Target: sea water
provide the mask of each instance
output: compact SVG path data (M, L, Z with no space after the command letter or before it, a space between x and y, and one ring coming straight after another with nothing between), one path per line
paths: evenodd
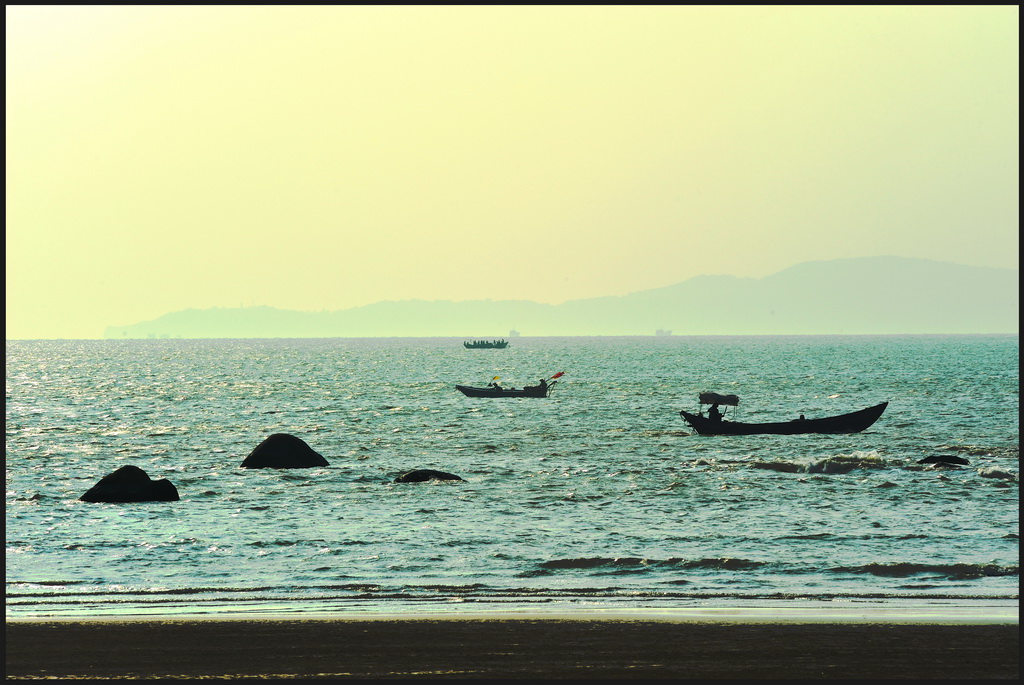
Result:
M1019 338L1008 336L887 336L516 338L506 350L468 350L454 338L228 340L8 341L6 391L7 618L246 613L273 614L486 610L677 609L710 607L885 606L1011 608L1017 605L1019 572ZM678 414L699 409L697 395L707 390L741 397L725 418L758 423L837 415L888 401L886 412L865 432L847 435L698 436ZM78 501L100 478L129 463L176 485L178 502L107 504ZM299 436L331 464L312 469L241 469L242 459L273 432ZM484 385L497 375L507 387L532 384L565 371L547 399L468 399L454 384ZM394 483L396 475L422 467L458 474L463 482ZM921 464L928 456L958 456L970 462L960 466Z

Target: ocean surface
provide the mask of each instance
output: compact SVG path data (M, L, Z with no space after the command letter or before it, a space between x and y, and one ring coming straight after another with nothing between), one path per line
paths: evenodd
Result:
M456 338L194 340L7 341L6 388L6 609L8 618L376 612L832 607L839 606L1013 608L1019 597L1019 337L1002 336L886 336L513 338L508 349L468 350ZM740 406L725 416L752 423L836 415L888 401L888 409L871 429L853 435L699 436L680 418L679 410L695 411L703 391L739 394ZM84 503L77 499L104 476L129 463L176 485L181 501L125 504ZM285 470L239 468L244 458L273 432L297 435L330 462L329 467ZM547 399L472 399L457 393L454 384L484 385L498 375L506 386L520 387L565 371ZM456 473L465 482L394 483L396 476L420 467ZM931 466L918 460L941 455L966 458L968 466Z

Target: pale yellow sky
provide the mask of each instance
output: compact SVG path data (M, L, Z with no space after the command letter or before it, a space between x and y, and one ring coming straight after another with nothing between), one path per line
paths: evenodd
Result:
M264 305L301 310L335 310L400 299L521 299L552 303L663 287L704 273L762 277L803 261L894 254L981 266L1018 267L1018 10L1016 6L893 7L693 7L7 6L6 13L7 338L97 338L108 325L126 325L185 308Z

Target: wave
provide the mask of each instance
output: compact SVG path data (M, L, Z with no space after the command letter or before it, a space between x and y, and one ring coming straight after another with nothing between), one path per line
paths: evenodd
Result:
M696 571L757 571L770 567L774 572L788 575L810 573L863 574L897 578L926 575L954 580L965 580L981 578L1019 575L1019 566L1012 565L956 563L948 564L910 563L906 562L890 563L873 562L861 565L832 567L825 569L814 567L796 567L782 568L776 563L733 558L720 558L688 559L678 558L656 559L636 557L589 557L552 560L540 563L539 568L546 571L561 570L594 570L607 569L617 571L627 570L640 571L650 569L666 569Z
M669 567L680 569L691 569L750 570L765 566L765 562L757 562L744 559L724 558L711 558L695 560L689 560L681 558L670 558L661 560L637 557L590 557L553 560L538 564L543 569L593 569L607 567L619 568L628 567L638 568Z
M857 453L849 455L837 455L815 460L798 459L794 460L760 460L747 462L752 469L768 470L786 473L797 473L839 475L846 474L856 470L878 470L896 467L916 471L934 470L935 467L950 468L959 468L955 465L943 463L921 465L915 461L911 463L899 462L891 463L872 453ZM979 476L1018 482L1019 473L996 467L983 467L976 470Z
M1019 481L1019 474L1011 472L1007 470L1001 469L994 467L978 468L977 473L982 477Z
M8 599L29 598L101 597L107 596L122 597L156 595L199 595L206 594L261 593L280 589L269 586L257 586L255 587L197 587L175 588L134 588L116 589L108 587L79 591L55 591L13 592L9 591L5 594ZM60 587L53 584L49 586Z
M752 468L792 473L829 474L844 474L859 469L884 469L892 466L889 462L883 459L875 452L855 452L850 454L839 454L821 459L775 460L765 461L759 460L748 463Z
M1007 566L995 564L969 564L965 563L945 564L929 564L902 562L889 564L881 563L871 563L859 566L848 566L831 568L827 570L836 573L862 573L886 577L906 577L925 574L944 577L955 580L962 580L976 578L1019 575L1019 566Z
M930 584L903 585L901 591L861 592L827 591L766 591L748 590L736 592L695 589L685 591L614 587L494 587L478 584L459 585L383 586L359 583L329 588L270 587L266 588L234 588L242 594L225 596L223 588L183 588L175 592L119 594L115 593L93 593L74 596L40 595L8 596L8 606L26 614L73 615L96 612L109 614L164 613L179 615L183 612L211 614L256 611L263 613L329 613L344 608L356 610L400 610L416 605L449 606L453 603L493 604L511 606L570 601L613 605L624 602L631 606L640 599L650 607L662 602L669 607L687 606L694 602L726 600L730 602L769 601L785 602L888 601L902 602L909 601L1005 602L1018 600L1016 592L974 594L952 593Z

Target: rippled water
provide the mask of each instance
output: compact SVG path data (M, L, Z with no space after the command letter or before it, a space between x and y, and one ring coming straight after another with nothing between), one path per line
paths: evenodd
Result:
M12 617L166 613L396 611L514 608L791 606L826 602L1015 605L1019 578L1019 341L1015 336L909 336L518 338L506 350L465 350L459 339L7 341L7 616ZM698 436L677 413L695 409L702 390L739 394L738 420L754 422L834 415L889 401L881 420L862 434L831 436ZM180 502L90 505L77 499L101 477L128 463L176 484ZM240 469L241 460L266 437L279 432L295 434L328 459L330 467L300 470ZM483 385L497 374L507 386L530 384L565 370L549 399L470 399L454 391L454 383ZM393 483L396 475L418 467L458 473L466 482ZM916 463L932 454L966 456L969 467L936 467Z

